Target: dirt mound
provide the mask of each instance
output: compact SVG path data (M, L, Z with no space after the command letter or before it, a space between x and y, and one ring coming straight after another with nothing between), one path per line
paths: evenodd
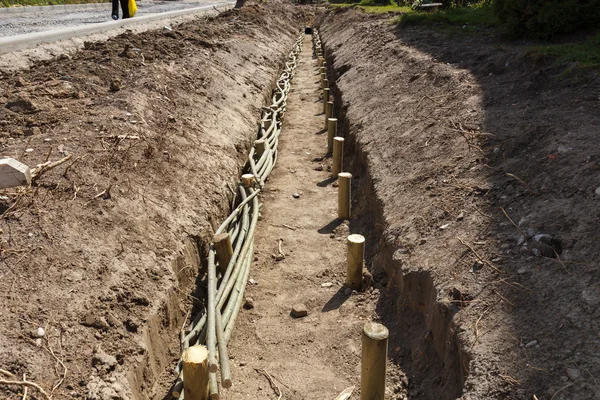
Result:
M205 242L228 209L232 190L254 134L261 107L304 20L304 13L287 4L249 5L241 11L227 11L215 17L138 35L127 33L105 42L89 43L71 58L65 56L35 65L30 70L0 73L0 143L4 155L17 158L32 166L72 154L72 159L40 176L31 188L3 190L0 199L1 280L2 306L0 313L0 368L38 383L49 392L59 382L55 398L83 397L84 392L89 399L122 398L148 398L164 395L164 386L153 387L159 375L179 357L178 333L189 305L179 306L195 297L190 287L197 274ZM0 386L0 397L21 398L21 388Z
M600 398L598 351L600 347L598 272L598 214L600 155L596 134L600 128L598 71L579 69L529 57L525 49L490 37L452 36L418 28L397 28L385 17L349 10L325 15L320 26L326 48L339 116L345 116L345 129L354 154L352 170L359 193L354 206L360 217L353 223L369 230L380 244L371 249L370 262L376 281L387 282L388 291L377 306L393 334L390 357L403 368L409 379L408 397L412 399L507 399L585 399Z

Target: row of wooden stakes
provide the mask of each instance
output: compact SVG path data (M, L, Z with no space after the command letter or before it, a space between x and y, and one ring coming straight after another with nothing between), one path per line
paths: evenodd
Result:
M352 174L348 172L343 172L343 156L344 138L337 135L337 119L333 117L334 113L334 104L330 99L330 92L329 81L327 77L327 63L324 50L317 30L313 30L313 42L318 63L321 87L323 94L323 110L325 117L325 129L327 129L327 142L328 152L333 154L333 162L331 170L331 176L338 179L338 218L346 220L351 219L351 184ZM387 356L389 331L384 325L373 322L367 322L363 328L362 337L361 381L360 400L384 400ZM359 234L350 234L347 239L347 257L346 286L357 290L361 289L362 284L364 260L365 238Z

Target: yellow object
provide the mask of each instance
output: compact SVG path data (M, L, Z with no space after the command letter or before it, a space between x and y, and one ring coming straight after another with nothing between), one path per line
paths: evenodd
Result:
M135 14L137 10L137 6L135 2L135 0L128 0L128 4L129 14L130 17L134 17Z

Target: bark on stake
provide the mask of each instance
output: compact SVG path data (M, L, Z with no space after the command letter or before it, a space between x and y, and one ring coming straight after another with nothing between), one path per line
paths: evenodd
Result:
M338 137L334 137L333 144L333 158L332 173L332 177L337 177L342 172L343 166L343 150L344 138Z
M330 89L328 88L324 88L323 91L323 112L325 115L326 111L327 102L329 102L330 94Z
M325 73L321 73L320 76L320 84L322 89L326 88L325 87L324 84L325 78L326 80L326 75Z
M327 135L328 153L333 151L333 140L335 136L336 138L337 128L337 119L335 118L329 118L328 120Z
M219 264L219 270L222 276L224 276L228 265L233 255L233 251L231 239L228 233L222 233L214 236L214 244Z
M209 396L208 392L209 386L208 355L208 351L206 347L202 346L191 346L184 351L182 356L183 366L184 390L185 399L190 400L208 400Z
M362 358L361 381L361 395L360 400L384 400L385 392L386 362L389 332L387 328L380 324L372 322L367 322L363 328L362 341Z
M253 174L243 174L241 178L242 184L245 188L249 188L253 187L255 182L255 178Z
M351 181L352 175L346 172L338 173L338 218L344 220L349 220L351 217Z
M329 100L326 104L325 119L325 129L327 129L328 119L333 117L333 111L334 103L330 101Z
M318 63L319 69L322 65L323 67L324 58L322 57L318 57Z
M360 290L362 285L362 277L364 261L364 255L365 239L362 235L356 234L348 235L347 242L347 266L346 285L356 290Z

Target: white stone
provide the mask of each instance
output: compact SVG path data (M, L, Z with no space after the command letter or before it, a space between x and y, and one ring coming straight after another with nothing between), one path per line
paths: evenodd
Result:
M30 168L26 165L12 158L0 159L0 188L6 188L29 185L31 182L31 175Z

